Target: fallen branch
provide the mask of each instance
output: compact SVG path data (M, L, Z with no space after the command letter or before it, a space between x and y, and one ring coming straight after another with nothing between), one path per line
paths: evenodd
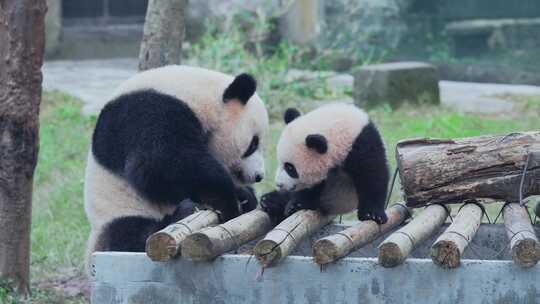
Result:
M483 212L482 208L478 205L474 203L470 203L464 205L454 219L452 223L445 231L435 242L432 246L431 251L431 258L435 264L443 268L457 268L460 264L460 259L465 249L474 237L481 223Z
M436 229L443 224L448 215L448 211L443 205L429 205L408 224L392 234L384 241L380 244L378 258L379 263L384 267L394 267L402 263L414 248L435 232Z
M312 210L300 210L287 218L266 235L264 238L257 243L253 251L257 259L263 267L269 267L275 265L284 258L289 255L304 238L312 234L333 220L336 216L322 216L319 212Z
M223 224L201 230L190 235L182 242L182 253L184 257L194 261L209 261L222 254L238 248L243 244L252 240L268 232L272 228L272 224L269 215L260 209L256 209L231 220Z
M315 262L321 265L327 264L335 261L343 257L369 243L396 227L405 221L410 215L408 208L401 204L396 204L386 210L388 221L384 224L379 226L376 222L370 220L361 222L358 224L338 233L320 239L315 242L313 246L313 257Z
M515 203L505 204L503 208L504 223L507 233L507 237L509 238L511 251L514 262L522 267L526 268L535 266L540 259L540 245L530 222L529 216L525 207Z
M407 205L412 207L435 203L460 203L468 199L489 198L497 201L520 202L520 188L524 197L540 193L540 132L528 132L494 136L485 136L451 140L421 139L402 141L396 146L396 155L399 172ZM520 185L525 167L527 168L522 189Z
M203 228L214 225L219 224L219 218L216 212L209 210L202 210L204 211L199 211L153 234L147 239L145 248L147 256L152 260L155 261L165 262L179 255L181 251L181 242L190 234Z

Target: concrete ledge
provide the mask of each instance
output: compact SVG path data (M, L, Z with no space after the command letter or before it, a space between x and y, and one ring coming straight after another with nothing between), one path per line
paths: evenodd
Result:
M97 253L93 255L92 291L92 303L248 303L473 303L536 303L540 297L540 266L527 269L522 269L509 260L484 260L476 259L462 260L462 266L453 270L444 270L434 265L430 259L412 258L395 268L388 269L378 265L376 258L372 257L381 238L373 244L334 264L328 265L323 271L309 256L303 256L311 244L313 238L303 243L295 254L287 258L279 266L266 269L261 277L259 264L248 255L231 254L222 256L209 263L195 263L181 259L164 263L153 262L143 253ZM493 257L498 252L502 252L502 258L508 257L505 249L507 242L502 225L482 225L474 241L474 252L486 257ZM431 238L413 252L413 256L422 256L432 243ZM344 229L343 225L333 225L323 230L317 237ZM475 255L467 250L466 256Z
M421 103L440 104L437 70L435 66L426 63L416 62L398 62L364 66L354 72L354 92L355 103L361 107L369 107L385 103L387 103L394 107L398 106L405 102L416 104Z

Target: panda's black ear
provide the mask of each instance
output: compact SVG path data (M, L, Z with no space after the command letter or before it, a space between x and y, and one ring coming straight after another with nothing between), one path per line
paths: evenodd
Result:
M251 75L243 73L237 76L233 81L225 90L223 94L223 101L226 103L231 100L238 100L245 105L255 92L257 84L255 79Z
M311 134L313 135L308 135L306 138L306 143L307 147L316 151L320 154L324 154L326 153L328 149L327 140L323 135L317 134Z
M301 113L295 108L289 108L285 111L284 116L284 121L287 125L288 124L295 119L300 116L301 116Z

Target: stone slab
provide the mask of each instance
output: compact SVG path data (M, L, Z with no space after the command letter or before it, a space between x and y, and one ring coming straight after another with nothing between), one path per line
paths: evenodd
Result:
M506 246L507 240L503 225L483 224L473 242L474 252L484 257L497 258L501 260L475 258L462 260L462 265L456 269L444 271L420 254L395 268L384 268L378 264L374 254L381 238L370 245L373 249L352 255L322 269L311 260L310 253L311 243L315 238L342 230L347 226L331 225L321 231L317 236L307 239L294 254L275 267L265 269L263 274L255 259L245 254L226 254L211 262L192 262L182 259L161 263L152 261L143 253L97 253L93 255L92 290L92 304L155 303L262 303L401 303L405 304L450 303L537 303L540 299L540 266L524 269L517 266L508 258ZM436 236L420 245L419 250L426 252Z
M521 0L517 1L499 0L454 0L450 1L446 0L434 0L437 2L438 10L441 16L446 19L459 20L478 18L517 18L540 17L540 2L537 0Z
M426 63L418 62L397 62L363 66L354 72L354 89L353 94L357 105L361 107L369 107L387 103L393 107L397 107L406 102L414 104L422 103L435 104L440 104L440 95L439 91L437 70L435 66Z

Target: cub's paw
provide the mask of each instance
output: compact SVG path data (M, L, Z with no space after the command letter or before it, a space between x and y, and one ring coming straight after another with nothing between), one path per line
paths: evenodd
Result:
M276 191L272 191L261 196L260 204L262 209L267 213L268 213L274 222L280 222L285 216L285 209L290 198L290 195L287 193L283 193Z
M307 209L301 202L296 201L292 200L287 205L285 209L285 216L288 217L300 210Z
M253 210L257 207L258 203L258 201L255 192L253 188L249 186L244 186L246 187L241 187L237 188L236 193L239 203L240 203L241 213L246 213Z
M388 219L386 214L383 209L379 211L369 210L358 209L358 219L361 221L372 220L376 222L376 223L380 225L386 223Z

